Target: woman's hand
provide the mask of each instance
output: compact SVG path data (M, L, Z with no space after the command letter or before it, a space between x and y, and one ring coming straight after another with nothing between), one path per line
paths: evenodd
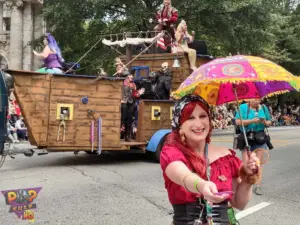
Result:
M264 125L267 126L267 127L272 125L272 121L270 121L264 120Z
M256 118L255 117L252 121L252 123L256 123L256 124L261 122L260 119Z
M33 51L34 55L36 55L37 57L38 53L34 50Z
M216 185L213 182L209 181L204 181L199 188L199 190L202 194L205 200L206 200L211 203L218 203L222 202L227 198L230 196L228 194L220 195L216 195L218 192Z
M138 92L139 92L139 95L143 95L145 91L145 88L141 88Z
M251 153L250 157L249 157L245 160L244 165L245 172L249 174L249 175L253 175L254 174L253 170L255 170L260 164L259 158L257 157L255 153Z

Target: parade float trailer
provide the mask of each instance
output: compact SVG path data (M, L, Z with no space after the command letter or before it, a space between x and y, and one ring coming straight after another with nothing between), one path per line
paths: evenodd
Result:
M4 71L14 77L14 94L20 107L28 132L29 143L38 148L23 150L9 147L8 151L4 146L5 135L1 135L2 148L0 152L3 157L17 153L23 153L27 156L31 156L36 150L44 154L48 152L69 151L76 153L80 151L92 152L115 151L153 152L158 160L162 142L167 134L170 133L173 102L172 100L151 100L143 99L139 101L136 139L132 142L125 142L120 137L121 115L121 91L124 79L112 77L101 77L86 75L54 74L43 74L30 71L12 70ZM162 63L167 62L172 65L175 60L179 60L181 66L177 68L172 68L172 90L177 89L180 84L191 72L187 55L183 53L164 53L160 54L144 54L137 57L130 66L136 70L135 76L147 76L150 71L155 71L161 68ZM7 106L7 95L5 83L2 72L0 85L2 95L1 108L1 132L5 134L5 122ZM212 59L208 57L198 57L197 62L198 67ZM126 57L121 60L126 60Z

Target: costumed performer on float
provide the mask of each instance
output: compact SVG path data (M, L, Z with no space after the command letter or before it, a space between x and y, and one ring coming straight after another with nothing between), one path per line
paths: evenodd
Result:
M115 76L120 77L127 77L130 73L128 69L124 64L118 56L115 60L115 64L116 72Z
M190 69L195 70L197 69L196 64L196 50L191 48L189 48L188 44L193 42L195 33L196 32L192 31L192 35L189 34L187 30L187 25L185 21L183 19L178 26L176 31L175 36L177 43L177 51L180 52L184 52L188 53L188 56L190 65Z
M62 67L64 60L62 56L60 48L59 48L55 39L50 33L47 33L45 37L44 38L43 43L45 47L42 53L39 53L34 50L33 53L38 57L44 60L44 67L38 70L37 71L37 72L44 73L59 74L63 74Z
M171 5L171 0L164 0L163 5L164 5L162 9L159 10L156 14L156 18L158 22L158 23L154 28L155 31L160 32L163 30L164 30L168 31L173 39L175 39L175 26L174 26L178 19L178 10ZM168 46L171 44L171 41L167 34L164 39L165 39L165 45Z
M205 100L198 96L194 95L187 95L176 102L174 107L172 123L172 131L167 138L161 153L160 160L164 180L170 202L174 208L173 225L211 224L216 223L222 225L237 224L231 222L235 219L233 207L241 210L245 208L251 198L252 192L252 186L260 177L260 168L257 173L253 173L253 169L259 168L259 160L254 153L242 163L234 151L223 146L215 146L210 144L212 128L212 122L209 105Z
M124 132L125 141L127 142L131 142L131 129L133 122L133 117L135 116L137 108L136 102L140 97L140 96L144 94L145 90L144 88L137 90L136 84L134 82L134 78L133 74L129 73L123 83L121 95L122 95L121 104L121 126L124 126L125 131Z

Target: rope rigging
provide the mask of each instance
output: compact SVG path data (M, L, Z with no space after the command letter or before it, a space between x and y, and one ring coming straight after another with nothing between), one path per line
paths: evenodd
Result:
M123 66L126 67L132 63L134 61L141 55L147 51L162 37L166 34L167 34L167 31L163 31L153 39L149 46L148 46L144 49L137 55L132 59ZM97 78L89 80L86 82L80 81L76 81L76 83L85 84L90 84L95 82L103 78L105 76L98 76ZM84 55L77 63L83 59L98 43L103 39L101 38L88 52L84 54ZM116 72L111 76L116 76L118 72ZM139 36L141 33L142 32L138 32ZM71 69L70 67L69 71ZM148 31L147 33L149 33ZM108 36L107 34L106 36ZM110 47L112 47L111 45Z
M121 36L126 40L127 39L133 39L133 38L127 36L126 34L138 34L138 36L134 39L137 39L143 34L145 34L146 38L149 34L156 33L158 33L155 31L142 31L138 32L122 33L113 34L101 35L100 39L78 60L74 65L67 70L64 74L66 74L72 70L80 61L84 58L98 45L100 41L104 42L106 40L105 37L110 37L111 41L113 38L111 37L116 36L117 42L119 42L118 39L119 41L118 37ZM153 44L157 42L157 40L163 36L163 35L167 35L170 36L167 31L161 31L160 34L153 38L149 46L144 49L141 53L143 53L149 49ZM112 44L108 44L108 47L109 45L111 49L115 50L118 54L123 55L120 51L112 46ZM119 48L122 45L118 45ZM140 53L138 56L141 55ZM115 76L116 74L112 75ZM137 57L133 58L136 59L136 58Z

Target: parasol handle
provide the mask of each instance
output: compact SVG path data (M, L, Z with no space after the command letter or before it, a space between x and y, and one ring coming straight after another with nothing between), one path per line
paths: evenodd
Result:
M236 84L233 84L234 94L236 99L237 109L240 116L241 123L243 135L244 135L245 141L246 144L245 149L247 152L248 157L250 158L251 153L250 148L247 137L245 129L243 120L241 115L239 102L238 101L238 97L236 89ZM257 168L253 170L253 173L256 174L258 173L258 166L255 167Z

